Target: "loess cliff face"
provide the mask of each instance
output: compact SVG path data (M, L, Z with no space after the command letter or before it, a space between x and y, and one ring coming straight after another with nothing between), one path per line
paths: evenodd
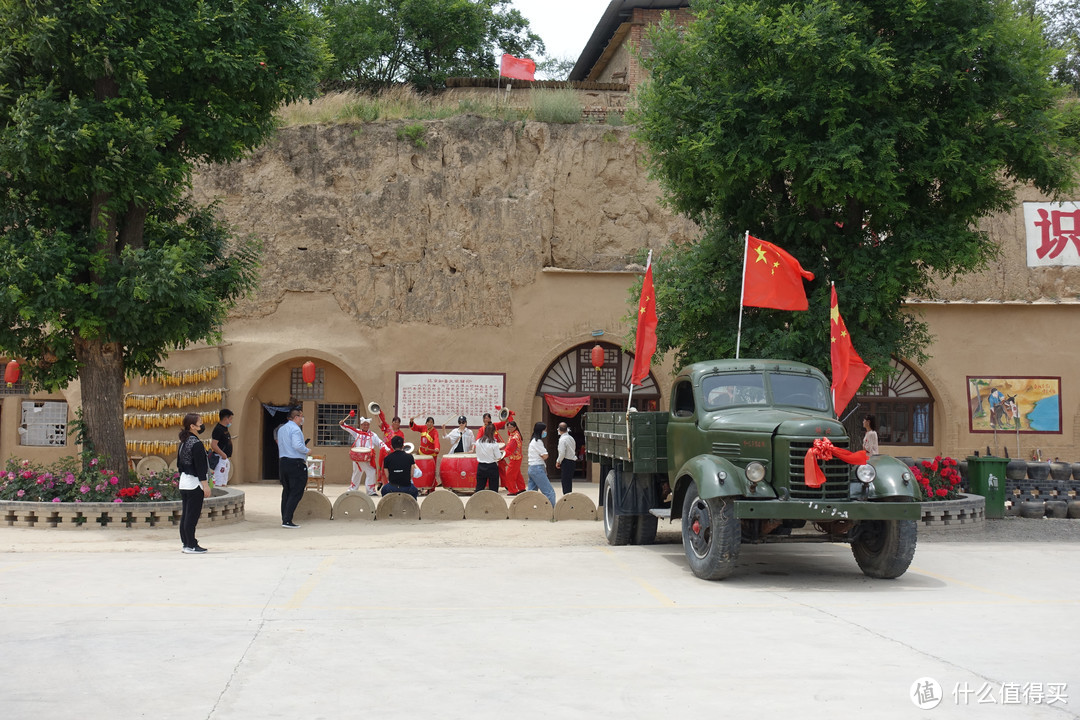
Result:
M658 186L647 178L639 147L626 129L602 126L504 122L471 115L441 121L301 126L285 129L245 161L202 169L195 178L193 196L200 202L218 200L222 216L240 232L256 234L265 244L259 290L233 310L233 317L259 317L272 313L286 292L331 292L342 310L364 325L379 327L398 322L423 322L454 327L507 324L510 289L530 286L543 268L586 270L624 270L640 251L697 237L697 227L661 206Z

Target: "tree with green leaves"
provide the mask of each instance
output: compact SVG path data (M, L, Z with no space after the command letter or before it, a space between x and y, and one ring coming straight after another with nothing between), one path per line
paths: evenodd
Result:
M902 306L906 297L932 297L934 279L979 269L997 250L978 221L1013 207L1016 184L1030 183L1052 196L1075 186L1076 119L1074 104L1063 104L1061 88L1047 78L1057 57L1042 38L1039 24L1020 16L1008 0L943 0L934 3L843 0L698 0L692 5L696 18L681 34L670 22L653 35L653 52L644 60L652 78L639 95L638 137L647 145L651 166L673 208L698 221L704 232L699 242L666 249L654 272L659 316L659 349L677 349L679 362L734 356L745 232L783 247L817 277L806 286L811 310L797 313L747 307L743 322L742 355L796 359L829 367L829 282L835 282L841 310L858 351L880 377L893 354L923 362L930 339L925 323Z
M324 84L329 87L352 87L368 90L385 88L395 83L408 82L422 90L441 87L449 76L495 76L498 59L504 52L519 56L544 52L544 44L529 28L529 23L519 11L512 9L510 0L317 0L318 12L329 24L328 43L335 60L325 75Z
M256 283L258 242L235 237L208 209L187 201L193 164L235 161L263 141L275 128L274 111L283 102L314 95L319 69L327 58L313 17L301 4L279 0L202 0L198 2L161 2L157 0L0 0L0 215L0 350L26 359L25 374L32 385L54 391L79 378L86 439L117 470L127 465L123 421L125 375L153 372L170 351L194 341L214 341L232 303Z

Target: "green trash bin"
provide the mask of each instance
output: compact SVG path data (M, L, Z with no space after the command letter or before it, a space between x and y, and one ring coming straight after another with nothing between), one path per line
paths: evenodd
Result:
M985 498L985 518L990 519L999 519L1004 517L1004 506L1006 471L1009 460L1007 458L967 456L970 491Z

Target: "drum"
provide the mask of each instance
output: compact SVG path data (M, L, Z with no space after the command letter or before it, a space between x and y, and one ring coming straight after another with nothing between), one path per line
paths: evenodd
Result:
M476 485L477 461L475 453L459 453L443 456L439 466L439 477L444 487L458 493L475 493Z
M414 478L413 481L417 489L431 491L436 485L436 464L435 457L424 455L415 455L414 458L416 465L423 473L420 478Z
M366 463L370 464L373 456L373 452L372 448L351 448L349 454L350 459L355 462Z

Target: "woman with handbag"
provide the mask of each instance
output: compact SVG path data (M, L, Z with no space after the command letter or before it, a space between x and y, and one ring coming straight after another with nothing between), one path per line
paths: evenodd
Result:
M204 498L210 497L211 493L208 478L209 471L207 453L197 434L203 431L204 425L198 413L188 413L183 420L183 429L179 432L180 444L177 456L177 468L180 473L179 487L182 503L182 511L179 530L183 545L182 552L192 554L200 554L208 551L199 545L195 537L195 531L201 512Z

